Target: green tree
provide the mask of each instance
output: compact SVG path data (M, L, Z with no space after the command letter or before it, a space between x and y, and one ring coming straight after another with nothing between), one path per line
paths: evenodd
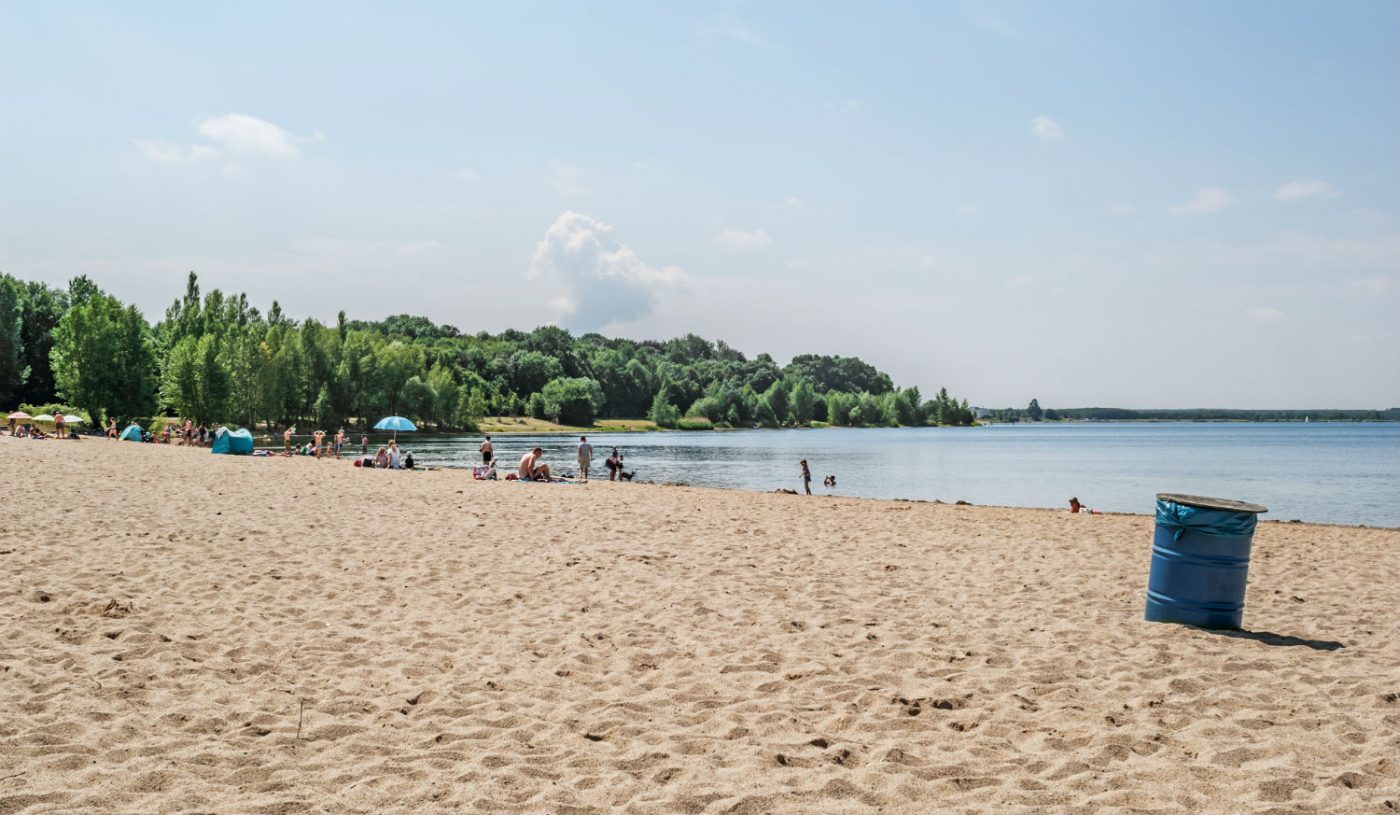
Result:
M25 366L22 344L22 296L23 288L19 282L7 275L0 275L0 406L8 405L28 378L29 372Z
M1033 421L1041 421L1043 415L1043 411L1038 402L1038 400L1033 398L1030 402L1026 411L1028 417Z
M78 278L69 286L73 305L61 318L54 332L53 366L58 394L68 402L82 408L95 424L110 415L122 420L148 417L154 410L154 360L149 327L134 306L125 308L115 299L101 292L85 278Z
M648 419L660 428L675 428L680 418L680 412L678 408L667 401L664 392L658 392L654 398L647 415Z
M600 385L594 379L579 377L565 377L552 380L546 384L540 393L544 402L545 412L548 416L557 417L560 423L587 427L593 424L604 401L603 393Z
M791 397L791 410L793 421L800 425L808 425L815 416L814 391L812 385L808 380L802 379L793 387Z
M27 379L19 389L18 401L37 404L53 402L57 397L51 357L54 340L53 332L68 307L67 292L30 280L25 286L22 298L21 339L23 358L21 365L28 373Z
M779 426L788 422L791 415L791 406L789 400L791 389L785 381L777 380L762 394L762 398L767 404L768 411L771 415L772 426Z

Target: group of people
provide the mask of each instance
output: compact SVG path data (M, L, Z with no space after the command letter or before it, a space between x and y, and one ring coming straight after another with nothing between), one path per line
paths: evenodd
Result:
M573 480L571 476L561 476L551 470L550 465L543 460L544 454L543 448L535 447L521 455L515 472L506 479L533 482L567 481ZM496 453L492 439L487 434L479 446L482 464L474 470L477 478L493 479L496 472ZM576 447L576 458L578 466L577 479L582 482L588 482L595 454L594 448L585 436L581 436ZM605 461L610 480L630 480L631 475L623 471L623 454L614 446Z

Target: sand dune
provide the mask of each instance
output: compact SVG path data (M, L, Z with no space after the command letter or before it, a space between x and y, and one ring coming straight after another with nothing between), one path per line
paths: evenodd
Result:
M1153 522L1146 516L1071 516L1060 512L798 497L637 485L535 486L473 482L464 472L366 473L343 463L215 457L199 451L93 440L77 443L0 439L0 470L15 502L0 522L0 812L604 812L677 813L1013 811L1387 812L1400 808L1400 531L1264 523L1257 532L1245 624L1256 634L1232 636L1140 621Z

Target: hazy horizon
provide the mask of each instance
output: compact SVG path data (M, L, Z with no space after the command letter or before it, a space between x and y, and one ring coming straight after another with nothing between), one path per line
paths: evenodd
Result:
M526 10L420 3L387 7L320 3L177 8L69 3L0 7L0 74L10 126L0 129L0 272L59 285L82 273L156 321L196 270L204 287L244 293L263 312L276 299L292 318L416 314L470 333L554 324L643 340L695 333L784 363L799 353L856 355L929 394L941 386L977 405L1162 409L1383 409L1400 403L1400 6L1393 3L1060 4L965 2L857 7L727 3L689 7L532 5Z

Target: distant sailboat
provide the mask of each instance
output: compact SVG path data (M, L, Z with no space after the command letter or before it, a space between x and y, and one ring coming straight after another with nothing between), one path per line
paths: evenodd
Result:
M1306 423L1310 423L1310 416L1305 416L1304 422Z

